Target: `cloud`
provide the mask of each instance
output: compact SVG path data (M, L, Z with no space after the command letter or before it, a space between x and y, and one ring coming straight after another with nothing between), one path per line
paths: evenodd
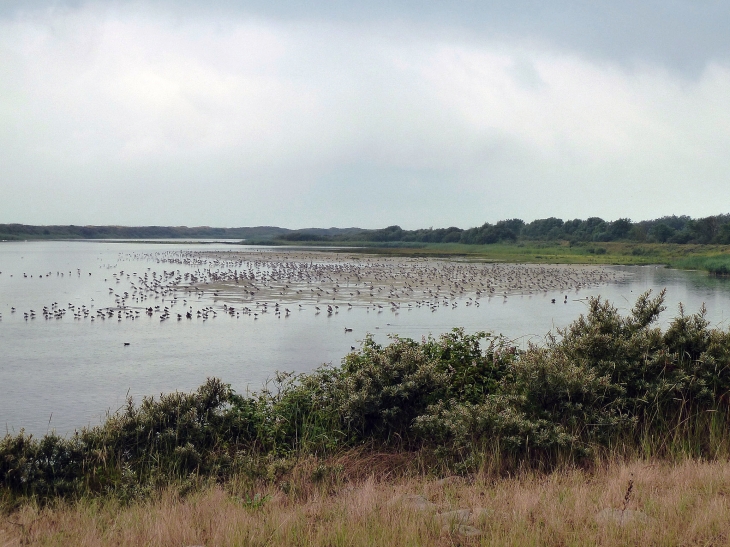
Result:
M495 0L454 0L447 2L436 0L373 0L369 2L346 2L339 0L313 0L306 2L291 0L218 0L214 2L191 0L4 0L0 5L0 17L10 17L34 11L56 16L94 6L112 11L136 11L164 13L167 19L174 21L213 18L224 21L247 16L284 22L328 22L346 25L396 25L402 28L426 28L432 33L444 32L478 40L487 37L507 41L520 37L569 51L580 51L592 57L628 65L637 62L649 62L696 75L710 62L726 62L730 56L730 37L726 30L730 25L730 4L717 0L600 0L589 2L581 0L514 0L510 2Z
M689 74L648 58L630 63L547 42L536 34L498 35L454 32L454 25L434 26L426 13L416 24L405 24L402 19L326 17L315 9L308 17L275 17L261 9L174 12L163 4L90 4L14 11L0 20L0 187L8 198L0 203L1 221L47 223L329 226L470 226L509 217L590 216L646 218L670 213L701 215L716 213L730 164L730 70L721 55L707 57L701 70Z

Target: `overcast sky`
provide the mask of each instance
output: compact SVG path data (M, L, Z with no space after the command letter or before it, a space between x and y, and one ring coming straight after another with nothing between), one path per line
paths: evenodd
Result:
M706 215L730 212L730 3L726 0L510 1L259 1L100 2L29 0L0 0L0 223L226 226L276 225L287 227L469 227L508 218L628 218L640 220L672 214Z

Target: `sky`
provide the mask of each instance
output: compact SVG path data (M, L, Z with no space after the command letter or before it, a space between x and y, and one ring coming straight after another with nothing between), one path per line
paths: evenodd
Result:
M697 217L730 212L730 8L728 0L590 0L576 1L402 0L168 1L0 0L0 223L45 224L330 227L470 227L509 218L630 218L637 221L675 214Z

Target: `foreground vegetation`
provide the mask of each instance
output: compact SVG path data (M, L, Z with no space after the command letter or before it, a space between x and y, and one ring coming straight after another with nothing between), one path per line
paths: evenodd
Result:
M380 466L368 478L361 478L355 463L369 463L354 455L327 462L342 471L327 478L319 478L317 461L302 461L295 470L301 486L295 494L287 494L272 484L229 483L208 487L185 497L169 488L153 498L129 504L113 499L60 502L44 507L30 503L0 520L0 545L94 546L99 545L139 546L199 545L220 546L308 545L357 546L388 545L540 545L573 546L596 545L727 545L730 526L730 467L727 463L683 461L677 464L639 460L626 464L609 465L589 471L572 468L549 474L525 472L515 477L496 478L482 472L462 481L437 481L423 476L394 479L383 474ZM449 521L449 510L472 509L474 527L480 531L471 538L459 533L459 524ZM436 506L430 511L416 511L396 501L406 495L420 495ZM636 510L646 518L603 523L598 517L608 508L620 514L626 505L625 516ZM629 480L633 485L627 504L625 500Z
M307 375L281 374L261 393L240 394L213 378L192 394L174 393L132 404L97 427L85 429L70 437L7 435L0 442L0 545L200 545L424 545L498 544L521 545L728 544L730 473L730 332L708 326L702 310L695 314L680 312L664 331L655 326L665 296L646 293L626 317L600 298L591 301L587 313L541 345L519 350L507 340L483 333L469 334L457 329L437 339L414 340L395 338L385 347L368 338L337 367L325 366ZM454 521L452 510L466 510L469 526ZM415 494L426 508L403 502Z
M304 457L331 458L351 450L408 455L404 473L469 474L485 470L498 475L524 468L548 470L565 465L589 466L608 458L726 458L730 453L730 332L710 327L702 314L679 314L663 332L653 324L663 309L663 293L653 298L647 293L639 298L632 312L624 318L607 302L593 298L585 315L542 345L519 350L507 341L484 333L468 334L458 329L439 338L419 341L396 338L384 347L367 338L360 349L347 355L340 367L325 366L307 375L279 374L269 389L253 394L239 394L215 378L190 394L176 393L132 404L97 427L85 429L66 439L50 433L39 440L25 434L7 435L0 443L0 496L5 507L33 500L43 504L59 498L112 497L124 500L143 498L170 485L193 490L208 482L267 480L285 490L293 488L286 477L294 464Z

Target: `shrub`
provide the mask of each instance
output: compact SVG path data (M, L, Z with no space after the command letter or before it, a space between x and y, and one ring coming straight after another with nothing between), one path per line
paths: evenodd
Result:
M98 427L84 429L67 439L51 433L38 440L23 433L0 440L0 489L3 497L32 496L42 499L107 493L123 498L142 495L163 484L195 485L202 480L224 481L236 475L279 480L293 455L327 455L339 450L365 446L391 450L423 450L439 455L446 466L472 465L486 451L512 461L541 466L567 458L578 461L608 450L635 450L651 456L689 455L707 457L729 454L730 333L710 327L703 310L687 316L682 307L664 333L655 323L664 306L664 291L652 299L650 292L641 295L630 313L624 318L615 307L598 297L591 300L586 314L548 338L543 346L530 345L520 352L505 339L482 332L467 335L462 328L418 342L395 336L383 347L367 336L360 350L346 355L340 367L324 366L308 375L277 374L272 386L244 397L217 379L210 379L193 394L175 393L142 400L138 407L132 403Z

